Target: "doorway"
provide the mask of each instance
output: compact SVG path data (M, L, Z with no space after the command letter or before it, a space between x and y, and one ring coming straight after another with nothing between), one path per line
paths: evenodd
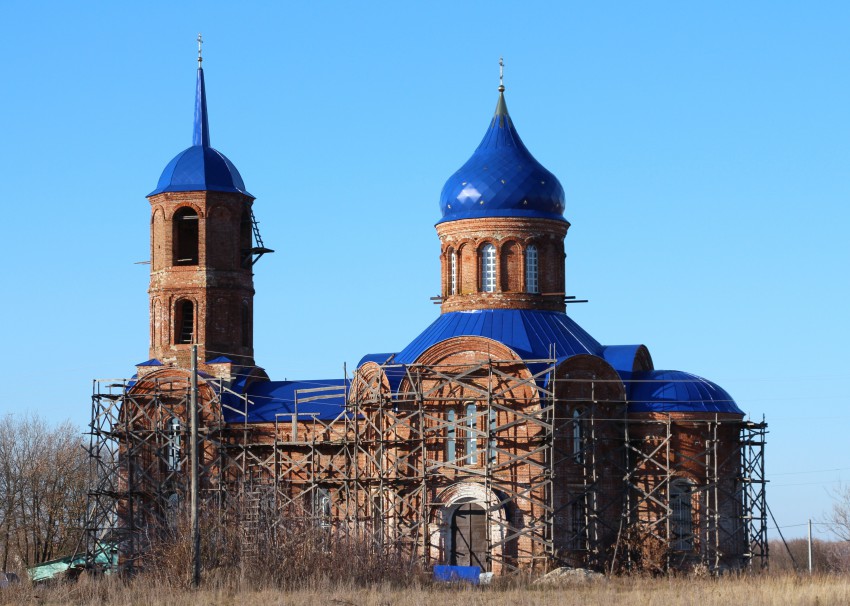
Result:
M487 548L487 533L488 529L487 518L484 508L474 503L460 505L452 515L451 528L452 547L450 565L467 566L479 566L482 571L488 571Z

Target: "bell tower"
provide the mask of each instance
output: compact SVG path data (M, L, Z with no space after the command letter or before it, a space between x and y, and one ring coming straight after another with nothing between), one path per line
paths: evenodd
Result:
M191 346L197 344L200 364L224 356L239 366L253 365L253 264L264 254L272 251L263 247L252 209L254 197L247 192L238 170L223 154L210 146L210 140L200 34L193 134L193 145L180 153L166 166L155 190L147 196L151 206L150 309L150 357L166 365L189 367Z

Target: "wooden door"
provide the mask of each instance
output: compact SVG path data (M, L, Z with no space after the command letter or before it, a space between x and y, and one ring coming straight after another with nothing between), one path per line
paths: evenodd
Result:
M482 571L487 571L487 519L483 508L475 504L466 504L459 507L453 515L451 528L452 536L452 545L451 564L462 566L479 566Z

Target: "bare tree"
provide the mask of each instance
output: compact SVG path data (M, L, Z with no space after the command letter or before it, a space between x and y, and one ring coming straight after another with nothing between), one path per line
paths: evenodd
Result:
M832 493L833 501L832 509L826 517L826 522L829 526L831 531L840 539L844 541L850 541L850 484L846 485L840 485L836 491Z
M0 556L3 569L9 569L13 563L27 566L72 553L83 530L85 514L87 481L87 457L82 447L80 430L68 421L52 426L36 415L17 417L10 415L0 419L0 543Z

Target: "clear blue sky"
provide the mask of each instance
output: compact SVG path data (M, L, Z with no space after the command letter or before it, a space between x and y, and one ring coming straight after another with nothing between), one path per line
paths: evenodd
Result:
M256 358L274 378L337 378L367 352L399 350L439 312L428 298L438 293L438 198L443 182L476 148L496 104L499 55L505 55L508 106L526 145L564 184L571 229L566 242L568 292L591 301L569 313L603 344L646 343L658 367L691 371L721 384L753 418L768 417L769 503L790 536L802 535L806 518L822 516L830 505L829 490L850 479L848 448L850 356L848 265L850 261L850 2L540 2L318 3L251 2L40 3L5 0L0 21L0 170L3 177L3 333L2 362L6 377L0 412L36 411L51 419L88 423L91 378L129 376L148 353L147 266L133 263L149 259L149 205L145 199L168 160L191 143L196 34L203 31L212 143L237 165L251 194L266 244L278 251L256 265Z

